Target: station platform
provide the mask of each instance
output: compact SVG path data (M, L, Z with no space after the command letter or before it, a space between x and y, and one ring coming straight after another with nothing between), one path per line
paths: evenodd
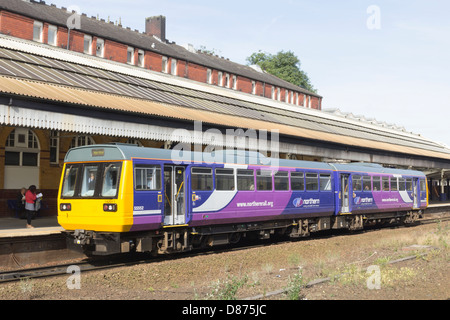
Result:
M78 252L72 251L67 248L66 239L65 235L62 233L63 229L57 222L57 216L51 217L38 217L32 221L33 229L26 229L27 221L23 219L11 218L0 218L0 271L9 270L14 270L18 268L25 268L31 266L42 265L84 258L84 255Z
M26 228L27 221L22 219L12 218L0 218L0 238L28 237L37 236L60 234L63 229L57 222L57 217L55 216L53 217L39 217L33 220L32 221L33 229Z
M450 201L440 202L442 201L433 201L429 203L429 207L445 207L450 206Z

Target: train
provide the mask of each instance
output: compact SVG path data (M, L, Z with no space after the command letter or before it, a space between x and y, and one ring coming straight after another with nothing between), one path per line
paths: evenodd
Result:
M277 159L276 166L267 164L267 157L259 152L232 150L215 151L213 159L210 153L149 148L123 144L103 144L72 148L66 155L58 195L58 223L64 228L69 248L82 250L87 256L100 256L133 252L142 252L154 255L180 252L219 245L234 244L244 238L255 239L266 239L279 235L294 239L308 236L314 232L337 229L358 230L375 223L414 223L421 217L428 204L427 178L421 171L388 168L372 163L330 163Z

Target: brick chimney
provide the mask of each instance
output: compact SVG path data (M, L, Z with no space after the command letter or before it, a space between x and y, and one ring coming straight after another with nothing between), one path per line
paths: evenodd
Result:
M146 21L145 33L148 35L153 35L159 38L162 42L166 42L166 17L161 15L159 16L155 16L147 18Z

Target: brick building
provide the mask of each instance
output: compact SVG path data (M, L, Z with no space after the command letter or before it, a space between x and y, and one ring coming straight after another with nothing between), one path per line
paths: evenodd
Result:
M140 67L146 69L169 74L238 91L265 97L294 105L321 110L322 97L301 87L296 86L264 72L258 68L241 65L218 56L200 52L195 50L192 45L181 46L166 39L166 18L162 16L149 17L145 21L145 33L125 28L118 24L94 17L89 18L85 14L79 15L74 12L68 12L66 8L58 8L53 5L47 5L44 1L0 0L0 33L74 51Z

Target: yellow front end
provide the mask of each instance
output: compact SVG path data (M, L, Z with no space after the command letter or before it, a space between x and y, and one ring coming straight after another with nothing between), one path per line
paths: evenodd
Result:
M122 165L117 196L115 199L106 199L72 198L62 197L63 184L66 171L66 167L77 164L66 163L62 174L58 198L58 223L65 229L70 231L75 230L86 230L100 232L129 232L133 224L133 170L131 161L120 161ZM90 163L83 163L84 166Z

